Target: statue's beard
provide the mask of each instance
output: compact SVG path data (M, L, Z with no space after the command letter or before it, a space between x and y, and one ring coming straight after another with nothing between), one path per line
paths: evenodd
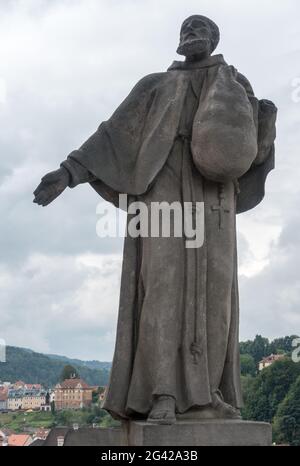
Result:
M198 55L206 53L210 53L210 40L206 38L202 38L204 39L194 39L188 40L181 42L180 43L177 49L177 53L184 56Z

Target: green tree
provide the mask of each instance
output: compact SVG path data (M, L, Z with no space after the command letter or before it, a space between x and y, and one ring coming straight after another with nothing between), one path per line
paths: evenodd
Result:
M249 340L245 342L241 342L240 345L240 350L241 354L250 354L254 359L256 366L260 360L265 356L269 355L270 353L270 344L268 339L263 337L260 335L256 335L255 339L253 341Z
M89 410L88 414L87 412L86 423L89 424L95 424L93 423L99 424L103 418L107 415L107 412L99 407L98 405L93 405Z
M65 365L61 373L60 377L60 381L63 381L67 379L74 378L79 378L80 376L78 372L73 366L69 365Z
M119 427L120 425L120 421L114 419L108 414L107 414L102 418L101 423L101 427Z
M255 376L257 371L257 367L254 360L253 356L250 355L250 354L244 353L246 354L241 354L240 358L241 368L241 374L244 376L248 375Z
M55 415L55 419L56 425L61 426L71 426L74 421L74 412L70 410L59 410L61 411L56 411Z
M243 415L246 419L250 419L260 421L272 422L274 416L277 410L279 405L283 400L287 394L291 386L300 374L300 363L295 363L290 359L287 358L274 363L260 372L258 376L254 378L254 380L245 396L245 406L243 410Z
M51 401L50 405L51 409L51 412L54 416L55 412L55 402L53 401Z
M270 344L270 353L276 354L283 353L290 355L293 350L293 348L292 343L294 339L298 338L297 335L293 335L289 336L286 336L282 338L278 338L273 340Z
M300 375L290 388L288 393L279 406L274 421L274 438L277 443L288 443L295 446L300 446Z
M103 387L100 387L100 385L97 389L93 390L92 395L92 403L95 404L99 403L99 397L100 395L103 391Z
M256 378L249 375L243 376L242 374L241 379L241 385L243 397L245 405L241 410L242 417L246 419L247 419L247 411L248 405L247 407L249 397L251 394L253 389L252 387L255 382Z

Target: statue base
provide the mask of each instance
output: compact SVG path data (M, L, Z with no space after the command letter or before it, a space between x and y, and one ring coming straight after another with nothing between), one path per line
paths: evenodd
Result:
M212 419L210 420L181 420L172 425L156 425L145 422L137 421L129 421L123 423L123 431L127 446L270 446L272 443L272 433L270 424L262 422L245 421L241 420Z

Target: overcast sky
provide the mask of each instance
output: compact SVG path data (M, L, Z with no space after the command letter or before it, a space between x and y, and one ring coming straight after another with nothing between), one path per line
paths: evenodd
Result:
M256 209L238 217L240 278L241 339L253 338L257 332L271 338L300 332L300 218L299 213L300 191L300 57L299 2L295 0L193 1L147 0L0 0L0 216L0 336L10 345L29 347L35 350L89 359L111 360L113 352L118 305L122 247L122 239L101 239L96 236L96 206L101 198L87 185L68 190L46 209L32 203L32 192L46 172L54 169L97 128L101 121L107 119L139 79L148 73L164 71L176 57L180 24L189 14L205 14L219 24L222 39L215 53L223 53L227 62L232 64L250 80L258 98L272 99L279 108L276 153L276 170L268 177L265 200Z

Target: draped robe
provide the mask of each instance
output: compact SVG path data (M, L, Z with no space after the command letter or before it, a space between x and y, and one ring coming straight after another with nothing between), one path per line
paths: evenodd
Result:
M194 166L190 146L194 116L201 102L206 81L216 72L217 67L225 63L221 54L190 65L176 61L166 73L157 73L142 79L108 121L101 124L96 133L78 150L71 153L63 165L71 175L70 187L86 181L104 198L118 206L118 193L128 193L130 201L142 201L150 206L152 202L204 202L204 242L201 248L189 249L185 247L185 237L125 237L116 344L109 385L103 405L115 418L146 417L150 410L155 395L174 395L177 413L183 413L192 408L209 405L213 392L219 390L226 402L237 408L242 406L239 353L238 326L239 319L237 273L236 229L236 213L245 211L257 205L263 199L265 178L274 165L274 133L273 128L274 110L270 111L268 131L260 129L259 110L255 117L258 134L263 133L264 142L252 167L239 180L218 183L205 179ZM257 102L249 82L239 73L238 81L245 87L250 101Z

